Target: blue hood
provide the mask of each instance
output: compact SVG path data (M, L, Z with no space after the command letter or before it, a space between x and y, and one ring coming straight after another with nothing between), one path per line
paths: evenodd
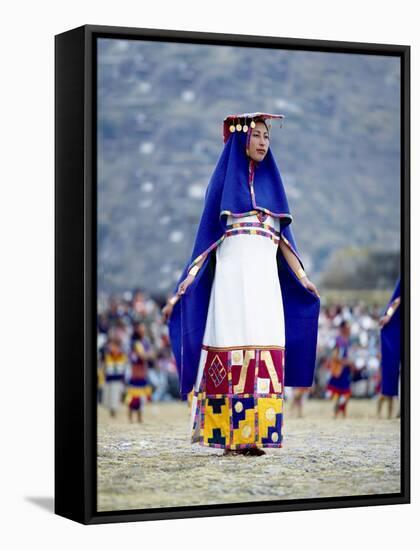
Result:
M263 160L258 163L249 158L246 153L247 133L235 132L228 138L206 190L204 207L196 234L192 254L173 290L175 294L181 281L185 279L190 268L208 254L195 279L174 307L169 323L169 335L179 374L181 395L185 398L195 383L205 328L209 301L216 266L215 249L224 239L227 216L241 217L260 211L279 218L280 222L281 237L303 265L290 226L292 218L282 180L273 155L270 148ZM285 384L291 386L311 386L314 374L320 299L304 287L289 266L279 248L277 255L278 274L282 293L285 322L286 351L285 362Z

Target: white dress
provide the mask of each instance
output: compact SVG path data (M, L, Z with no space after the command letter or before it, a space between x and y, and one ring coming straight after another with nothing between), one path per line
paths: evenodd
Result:
M255 214L239 218L227 217L227 228L236 223L257 223L257 226L241 226L232 230L254 230L263 231L267 236L248 234L235 234L225 238L216 250L216 271L212 287L203 344L218 347L252 345L284 345L285 340L282 296L277 271L276 253L278 244L269 237L277 235L262 225ZM268 215L263 223L279 232L279 219ZM228 230L227 235L232 233Z
M276 259L280 234L280 220L269 215L262 221L255 215L236 217L228 215L225 237L216 250L216 267L211 292L199 366L192 402L191 419L192 442L199 442L203 445L228 448L239 448L255 446L281 446L283 375L285 344L285 333L283 304Z

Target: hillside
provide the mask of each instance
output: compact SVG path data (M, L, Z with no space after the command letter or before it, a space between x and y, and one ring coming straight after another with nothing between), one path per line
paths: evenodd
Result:
M294 219L294 233L307 268L318 280L333 254L349 245L399 252L400 159L399 138L399 62L396 58L265 49L100 39L98 53L98 289L109 291L139 286L157 295L164 295L171 290L190 255L196 228L201 213L205 189L223 147L221 127L223 118L230 113L259 111L280 112L287 116L282 129L274 121L271 136L271 145L285 185Z

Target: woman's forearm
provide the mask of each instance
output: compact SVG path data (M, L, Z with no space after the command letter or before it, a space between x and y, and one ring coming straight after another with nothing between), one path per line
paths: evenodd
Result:
M390 317L391 317L399 305L401 300L401 297L397 297L397 298L393 300L393 301L388 308L386 312L386 314Z
M195 277L199 270L202 266L207 256L207 254L205 254L188 272L187 277L191 276ZM179 297L178 293L169 298L168 301L172 306L176 304L179 299Z
M299 260L286 243L281 238L279 246L288 264L291 268L296 274L300 278L304 278L302 277L306 275L301 265Z
M199 270L202 266L206 258L207 254L206 254L189 270L188 274L195 276Z

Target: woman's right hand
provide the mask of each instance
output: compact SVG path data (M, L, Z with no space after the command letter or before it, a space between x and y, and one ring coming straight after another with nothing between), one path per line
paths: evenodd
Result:
M184 294L191 283L194 281L195 277L192 275L188 275L180 284L177 291L177 295L180 296ZM165 324L168 321L172 313L174 305L168 301L165 305L161 310Z
M180 284L178 288L177 294L179 295L183 295L185 293L187 289L194 280L195 278L196 277L192 275L188 275Z
M312 283L306 275L305 277L301 278L300 281L304 287L314 294L319 298L320 298L320 295L318 290L314 283Z
M169 319L171 315L173 310L173 306L171 303L167 302L161 311L162 313L164 322L166 323Z
M381 329L390 321L390 316L386 314L385 315L381 317L379 321L379 325Z

